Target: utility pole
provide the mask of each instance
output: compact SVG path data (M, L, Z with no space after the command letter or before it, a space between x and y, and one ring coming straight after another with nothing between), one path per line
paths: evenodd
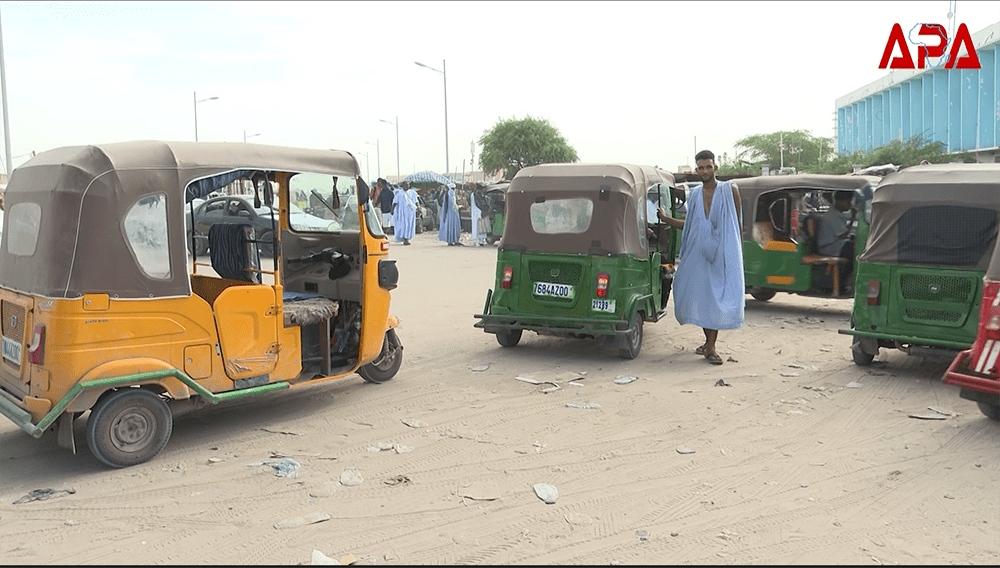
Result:
M8 100L6 87L5 66L3 53L2 30L2 25L0 25L0 89L2 89L2 110L4 130L4 137L6 153L6 172L9 177L12 169L12 153L11 149L8 112Z

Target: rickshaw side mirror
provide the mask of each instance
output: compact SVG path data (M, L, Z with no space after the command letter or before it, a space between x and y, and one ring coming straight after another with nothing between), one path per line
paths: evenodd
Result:
M359 205L363 206L369 201L370 197L370 191L369 187L365 183L364 179L359 176L357 179L357 185L358 199Z

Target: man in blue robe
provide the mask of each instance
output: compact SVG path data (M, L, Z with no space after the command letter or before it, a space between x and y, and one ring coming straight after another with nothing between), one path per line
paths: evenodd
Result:
M712 152L704 150L696 154L696 172L704 183L691 189L685 221L668 217L661 208L656 215L667 224L682 230L681 245L673 286L676 318L680 324L692 323L703 328L705 343L696 349L696 353L704 356L711 363L720 365L724 362L715 348L719 329L737 329L743 325L746 292L742 251L740 195L736 184L728 181L717 181L715 174L718 168Z
M444 195L441 210L441 221L438 238L442 241L447 242L449 246L457 246L459 243L461 228L460 220L454 188L450 186Z
M410 245L410 239L414 238L416 217L416 195L415 191L411 190L408 182L404 181L401 187L396 187L394 191L393 210L393 220L395 239L396 242L401 242L405 245Z

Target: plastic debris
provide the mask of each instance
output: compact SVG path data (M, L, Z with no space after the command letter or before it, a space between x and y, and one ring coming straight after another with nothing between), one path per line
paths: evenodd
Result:
M861 388L862 384L853 381L844 386L846 387L844 388Z
M374 453L384 451L394 451L398 454L412 451L412 449L404 445L398 444L394 444L387 442L381 442L376 445L367 447L367 450Z
M941 409L933 406L929 406L928 409L939 414L945 415L949 417L956 417L958 414L953 411L945 409Z
M330 515L322 512L314 512L307 515L290 519L283 520L273 525L274 528L281 529L295 528L324 521L330 520Z
M489 365L487 364L481 364L483 365L478 365L470 367L470 369L474 372L481 372L489 369Z
M695 453L695 450L683 445L676 447L676 451L680 454L691 454Z
M500 499L500 489L498 483L485 481L486 482L475 482L466 487L463 487L459 492L460 496L468 499L480 501L490 501Z
M949 416L938 414L908 414L908 417L917 419L926 420L945 420L949 418Z
M635 381L639 378L635 376L621 376L612 381L616 384L624 385Z
M587 409L600 409L601 405L598 403L578 403L570 402L566 403L566 407L572 408Z
M45 500L59 496L58 493L75 494L75 489L71 488L61 490L57 490L49 488L43 489L35 489L13 502L14 505L34 501Z
M311 561L311 565L340 565L340 562L329 557L319 551L314 549L312 552Z
M723 378L722 380L721 378L717 380L717 382L712 386L721 386L728 387L733 385L726 383ZM695 391L682 391L685 392L697 392Z
M355 468L347 468L342 473L340 477L340 484L347 486L354 486L359 485L363 482L363 478L359 471Z
M542 483L534 484L534 490L537 496L547 504L554 504L559 496L557 488L551 485Z
M270 460L248 464L251 467L258 467L264 465L268 465L275 469L275 474L280 477L284 477L295 478L300 476L300 472L301 464L292 458L284 458L280 460Z
M634 533L639 539L640 541L644 541L648 540L649 533L645 530L638 530Z
M428 426L428 424L422 421L417 419L407 418L402 418L401 422L406 425L413 428L423 428Z

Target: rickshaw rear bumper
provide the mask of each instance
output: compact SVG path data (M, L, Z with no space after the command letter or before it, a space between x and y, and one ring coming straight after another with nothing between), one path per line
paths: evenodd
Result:
M1000 376L975 373L971 371L969 363L971 355L971 349L960 352L949 366L941 382L961 386L960 397L964 399L996 405L1000 405Z
M541 334L595 336L627 336L629 322L616 320L602 320L560 316L547 316L497 315L475 314L475 317L481 319L473 325L482 329L487 333L495 334L500 331L515 330L523 330L534 331Z

